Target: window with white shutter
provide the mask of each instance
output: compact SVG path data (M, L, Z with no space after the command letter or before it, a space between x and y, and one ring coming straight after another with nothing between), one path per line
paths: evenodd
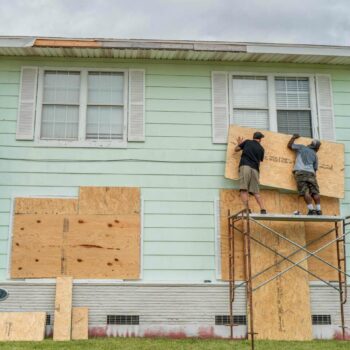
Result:
M259 76L233 76L232 85L232 92L233 96L232 98L233 106L232 123L235 124L247 127L251 127L259 129L269 129L268 92L267 77Z
M128 141L145 141L145 107L144 103L145 97L145 85L144 70L138 70L130 70L129 75L129 112L128 135Z
M227 143L228 131L229 120L228 97L228 76L226 72L212 72L212 135L213 143Z
M124 85L124 73L100 72L88 72L88 88L87 107L86 130L86 139L103 140L123 139L124 114L124 93L123 89Z
M21 80L19 100L18 116L17 121L16 140L33 140L34 136L34 124L36 107L37 85L37 81L38 69L35 67L22 67L21 76Z
M276 77L275 80L276 107L277 111L277 122L278 132L289 134L297 133L305 137L313 137L310 95L310 83L308 78L290 77Z
M294 74L296 75L265 73L261 74L241 72L230 73L229 97L230 109L230 123L252 128L257 130L264 129L289 134L297 133L303 136L331 140L335 139L334 119L331 80L329 75ZM216 91L221 93L222 109L225 102L225 93L213 87L213 95ZM215 114L213 109L213 129L215 121ZM220 72L223 77L224 72Z
M333 141L335 140L335 127L333 107L332 89L331 82L331 77L328 75L317 75L316 78L317 103L319 120L320 135L322 139Z
M86 147L127 147L127 141L144 141L144 101L145 97L144 76L144 70L129 70L77 68L67 69L50 69L40 68L38 78L38 88L34 90L38 97L36 103L36 123L35 138L39 144L51 146ZM129 81L129 71L132 77ZM128 122L129 124L129 136L128 133Z
M42 108L41 123L41 131L40 138L44 140L78 140L79 122L79 115L80 79L80 72L70 71L44 71L44 82Z

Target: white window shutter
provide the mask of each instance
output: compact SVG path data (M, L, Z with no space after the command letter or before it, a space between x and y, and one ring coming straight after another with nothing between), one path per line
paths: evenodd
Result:
M212 135L213 143L227 143L227 138L229 121L228 98L228 80L226 72L212 72Z
M133 69L129 71L129 105L128 128L128 141L145 141L145 71L141 70Z
M335 127L333 107L332 89L331 82L331 77L328 75L316 75L316 81L317 103L318 116L319 122L320 138L326 140L335 141Z
M19 102L19 107L18 112L17 123L16 140L33 140L34 136L34 126L36 103L37 85L38 67L22 67L21 76L21 80Z

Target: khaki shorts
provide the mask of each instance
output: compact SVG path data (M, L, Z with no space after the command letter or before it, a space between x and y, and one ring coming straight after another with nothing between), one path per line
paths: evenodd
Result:
M245 190L249 192L251 194L259 193L259 172L255 169L251 168L250 166L244 165L239 168L239 171L240 181L239 186L240 190Z

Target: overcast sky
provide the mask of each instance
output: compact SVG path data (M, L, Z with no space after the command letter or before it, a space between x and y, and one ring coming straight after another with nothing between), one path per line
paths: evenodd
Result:
M72 37L173 39L243 41L350 45L350 0L142 0L0 0L0 35L20 35Z

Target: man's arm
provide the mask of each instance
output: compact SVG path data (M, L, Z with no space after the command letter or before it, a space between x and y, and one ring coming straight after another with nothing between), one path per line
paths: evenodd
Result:
M242 148L240 147L242 144L244 140L243 137L238 137L237 140L237 145L234 150L236 152L238 152L242 150Z
M295 140L301 137L300 136L299 134L293 134L293 135L289 141L287 145L288 148L292 150L293 150L293 145Z
M318 170L318 159L317 154L314 162L313 165L315 172Z

